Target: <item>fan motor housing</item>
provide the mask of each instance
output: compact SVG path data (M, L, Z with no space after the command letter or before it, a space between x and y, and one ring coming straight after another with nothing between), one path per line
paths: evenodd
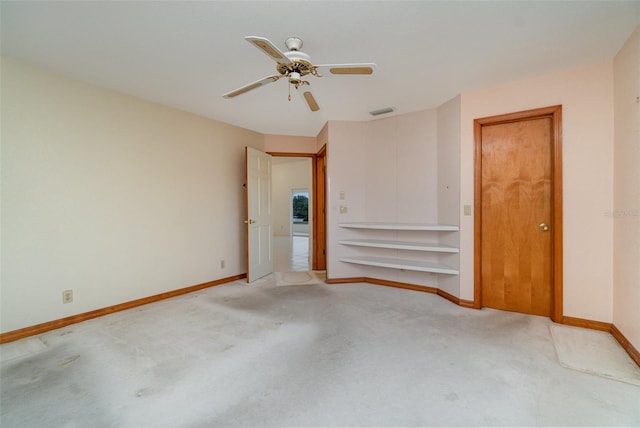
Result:
M300 59L296 59L289 63L278 63L276 66L277 71L283 76L287 76L293 72L299 73L302 77L313 72L314 68L312 64L305 60Z

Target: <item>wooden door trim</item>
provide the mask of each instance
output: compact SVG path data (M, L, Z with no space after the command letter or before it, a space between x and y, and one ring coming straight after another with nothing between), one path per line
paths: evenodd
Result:
M317 154L311 153L279 152L268 152L266 153L274 157L289 157L310 158L312 166L312 186L313 208L312 216L313 226L312 238L313 242L312 245L313 251L312 264L311 268L314 270L318 270L318 257L319 251L324 251L326 246L326 242L319 242L317 238L318 232L318 221L325 221L325 219L319 211L319 207L317 202L317 181L318 177L317 164L317 158L320 156L325 156L326 146L323 146L318 152Z
M551 231L552 235L551 244L551 274L552 292L551 319L556 322L562 322L563 316L563 268L562 187L562 105L547 107L482 118L474 120L474 206L475 210L474 223L474 308L480 309L482 305L482 273L481 269L482 207L482 127L488 125L495 125L513 122L543 118L550 118L552 123L551 172Z
M321 202L317 191L314 194L314 218L318 221L314 221L314 247L313 270L326 270L326 246L327 238L326 215L326 197L327 193L326 176L326 143L317 153L314 159L314 163L313 180L317 190L319 181L323 180L323 193L324 197ZM320 235L319 231L321 223L323 228L323 234L324 240L317 239ZM317 166L322 159L323 170L319 170Z

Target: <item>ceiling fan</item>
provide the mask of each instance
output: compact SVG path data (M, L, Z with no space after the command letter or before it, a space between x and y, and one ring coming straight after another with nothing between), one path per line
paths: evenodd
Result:
M278 73L261 79L224 94L223 98L232 98L283 78L288 78L289 90L293 84L296 89L305 85L309 86L310 82L302 78L309 75L322 78L322 73L327 72L338 75L367 75L372 74L376 64L372 63L334 64L312 65L309 55L300 50L303 43L301 39L296 37L290 37L285 42L288 52L282 52L269 40L262 37L248 36L244 38L251 43L276 62L276 69ZM302 94L311 111L318 111L320 107L311 92L306 90ZM289 100L291 100L291 93L289 92Z

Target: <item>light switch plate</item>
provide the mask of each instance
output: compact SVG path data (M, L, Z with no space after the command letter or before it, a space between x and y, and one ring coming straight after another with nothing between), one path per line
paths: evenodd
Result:
M466 216L470 216L471 214L471 205L464 205L464 215Z
M348 210L346 205L341 205L340 208L340 213L342 214L346 214Z

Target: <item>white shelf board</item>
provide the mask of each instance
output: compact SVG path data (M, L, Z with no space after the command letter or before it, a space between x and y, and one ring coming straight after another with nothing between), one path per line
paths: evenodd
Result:
M348 239L346 240L340 240L339 243L345 245L359 246L377 248L383 248L405 250L409 250L433 252L459 253L459 249L454 247L439 244L431 243L408 242L402 241L380 240L358 239Z
M339 223L339 227L350 228L370 229L387 230L397 230L420 231L459 231L459 226L455 225L435 224L413 223L388 223L366 222L349 222L347 223Z
M451 267L437 263L402 259L374 257L344 257L339 259L342 262L357 264L380 267L406 270L426 272L447 274L458 275L459 271Z

